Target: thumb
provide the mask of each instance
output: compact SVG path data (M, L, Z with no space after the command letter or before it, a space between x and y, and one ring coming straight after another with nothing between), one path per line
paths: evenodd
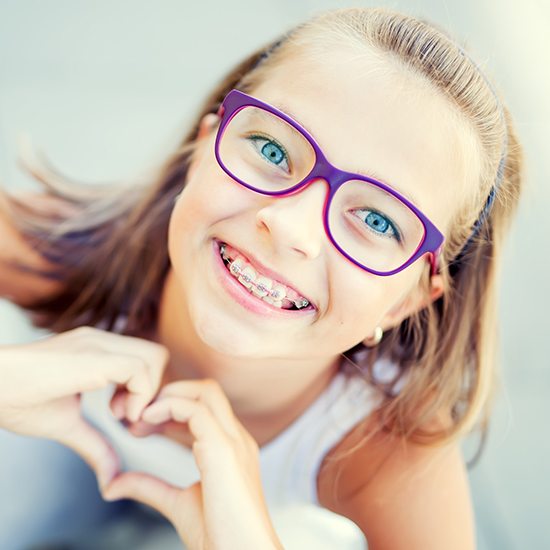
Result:
M201 485L200 480L186 489L177 488L157 478L141 472L131 472L118 475L103 492L103 498L109 501L124 498L130 498L148 506L158 511L170 521L187 548L205 548L204 542L206 538L204 523Z
M103 491L103 499L110 501L125 498L133 499L158 511L173 523L175 518L175 512L177 509L178 496L181 490L153 476L140 472L130 472L120 474L113 479Z
M120 470L120 461L116 453L104 436L81 417L80 417L71 429L65 432L63 436L57 438L58 442L70 448L78 454L91 468L95 472L100 490L103 491L104 489Z
M157 478L141 472L129 472L116 476L103 493L104 500L116 500L120 498L130 498L157 510L173 525L186 548L205 548L206 535L203 508L201 482L198 481L186 489L180 489Z

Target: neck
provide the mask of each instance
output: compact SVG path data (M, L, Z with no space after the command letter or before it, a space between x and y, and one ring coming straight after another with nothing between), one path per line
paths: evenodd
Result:
M160 302L158 323L155 334L152 339L164 345L170 353L170 360L166 370L163 385L176 380L212 378L219 382L232 405L235 414L240 417L257 418L264 416L271 416L283 410L292 410L311 403L326 387L338 369L339 357L330 359L325 365L320 365L318 360L295 360L287 358L246 358L221 354L204 343L198 336L189 317L188 311L177 288L177 281L171 269L166 278Z

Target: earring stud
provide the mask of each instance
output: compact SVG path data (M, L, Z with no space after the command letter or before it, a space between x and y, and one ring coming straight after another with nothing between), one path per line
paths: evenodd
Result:
M363 340L363 344L367 347L374 347L379 344L383 336L383 331L382 327L378 326L377 326L374 331L373 335Z

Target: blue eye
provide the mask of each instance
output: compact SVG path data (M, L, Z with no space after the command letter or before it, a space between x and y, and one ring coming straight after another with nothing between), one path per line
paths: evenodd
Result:
M254 136L249 136L249 138L253 143L258 152L262 155L262 158L268 162L277 166L281 166L286 172L290 172L289 163L288 164L289 159L284 147L272 139L256 135Z
M401 235L394 224L391 219L376 211L364 209L360 209L356 212L365 212L368 214L364 217L364 221L367 228L376 234L382 236L395 239L399 242L402 240Z
M272 162L278 165L284 158L284 153L278 146L271 142L264 144L261 150L262 154Z

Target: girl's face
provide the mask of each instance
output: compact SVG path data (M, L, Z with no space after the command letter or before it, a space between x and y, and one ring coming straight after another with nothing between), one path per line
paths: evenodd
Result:
M315 181L297 194L277 198L258 194L234 182L218 165L214 153L216 115L207 115L201 126L198 148L183 192L174 209L169 228L169 251L180 304L200 339L218 352L244 358L333 358L372 334L377 325L388 329L442 293L440 276L433 277L431 298L419 291L419 279L430 264L422 258L403 271L389 277L375 276L350 263L333 247L324 230L322 212L328 187L323 180ZM266 79L249 93L293 116L316 140L330 162L344 170L375 174L404 195L414 197L413 203L446 235L449 223L476 171L462 160L472 156L465 126L461 126L446 100L418 79L373 56L358 56L344 50L327 53L322 62L286 61L271 71ZM236 294L228 290L226 278L231 278L220 264L217 241L223 241L279 275L314 304L315 310L282 314L254 311L242 305Z

